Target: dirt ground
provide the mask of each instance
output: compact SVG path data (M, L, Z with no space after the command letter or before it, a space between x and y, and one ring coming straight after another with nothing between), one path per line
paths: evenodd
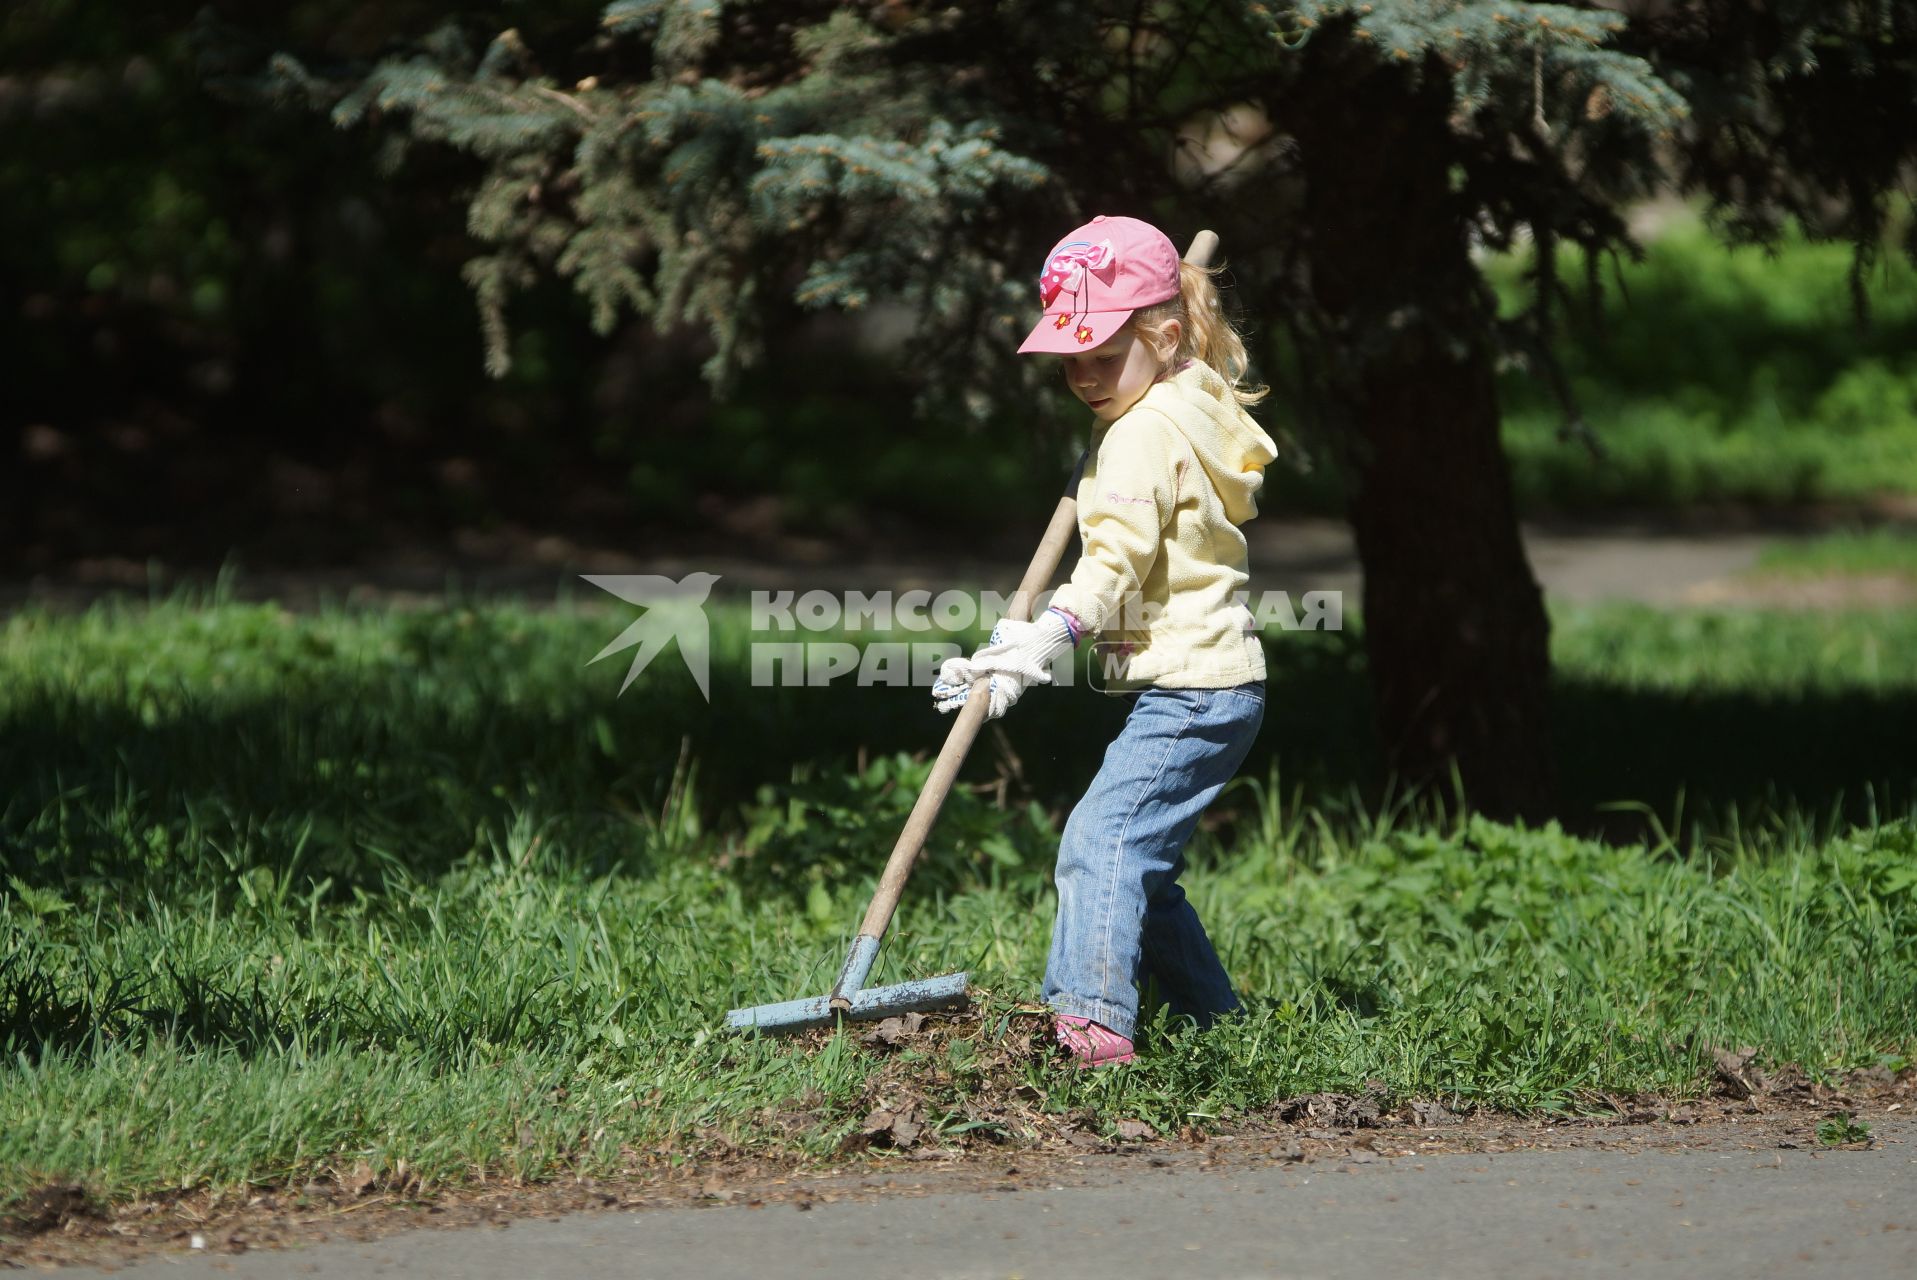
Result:
M497 1226L584 1211L787 1205L801 1211L832 1202L1110 1184L1157 1170L1243 1170L1282 1164L1345 1170L1374 1162L1466 1153L1630 1151L1809 1151L1873 1148L1883 1140L1866 1132L1874 1123L1904 1128L1917 1109L1917 1069L1866 1071L1831 1086L1789 1067L1768 1075L1756 1069L1748 1051L1719 1051L1708 1095L1690 1099L1593 1096L1578 1118L1455 1112L1439 1101L1389 1102L1376 1094L1323 1094L1283 1099L1222 1132L1160 1135L1141 1122L1121 1120L1113 1134L1082 1129L1073 1116L1048 1116L1017 1096L981 1097L980 1112L1003 1116L1020 1141L941 1142L918 1122L910 1076L881 1067L868 1091L869 1115L838 1157L822 1160L759 1156L711 1143L702 1158L601 1178L443 1189L429 1193L351 1173L298 1186L205 1192L101 1206L75 1186L44 1187L0 1220L0 1266L44 1268L75 1264L114 1268L188 1250L227 1255L327 1241L368 1241L422 1229ZM879 1051L949 1035L950 1028L890 1020L866 1033L867 1046ZM980 1092L997 1094L999 1081L989 1078ZM1853 1116L1860 1129L1831 1120Z

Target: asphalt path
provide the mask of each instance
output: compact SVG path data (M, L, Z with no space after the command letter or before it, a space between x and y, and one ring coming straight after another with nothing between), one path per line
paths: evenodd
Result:
M1066 1185L882 1195L782 1203L588 1213L495 1226L416 1231L365 1243L330 1243L229 1257L183 1250L117 1270L118 1276L255 1278L394 1276L502 1280L533 1276L674 1278L905 1275L920 1277L1206 1277L1559 1277L1639 1275L1686 1277L1917 1276L1917 1123L1879 1124L1872 1150L1566 1150L1271 1163L1207 1168L1191 1163L1134 1161Z

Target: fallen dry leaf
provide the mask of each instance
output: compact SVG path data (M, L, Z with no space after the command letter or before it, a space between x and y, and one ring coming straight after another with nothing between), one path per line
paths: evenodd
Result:
M1736 1100L1748 1099L1763 1089L1763 1077L1750 1066L1757 1054L1756 1048L1745 1047L1734 1050L1716 1049L1712 1051L1716 1076L1725 1094Z
M873 1026L860 1040L864 1046L891 1048L896 1047L906 1039L920 1031L925 1021L925 1014L918 1012L885 1018Z
M1400 1112L1401 1118L1407 1122L1425 1128L1462 1124L1464 1119L1439 1102L1431 1101L1414 1101L1405 1105Z
M1315 1122L1319 1124L1344 1128L1375 1127L1382 1122L1382 1108L1377 1095L1355 1096L1323 1093L1306 1095L1275 1101L1271 1106L1279 1119L1289 1123Z
M916 1108L896 1111L889 1108L881 1107L868 1114L861 1126L861 1133L874 1143L891 1146L898 1149L910 1149L920 1138L926 1127L924 1113Z

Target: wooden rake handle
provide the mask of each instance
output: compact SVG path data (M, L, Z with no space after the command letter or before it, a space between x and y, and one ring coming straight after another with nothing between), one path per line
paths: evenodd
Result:
M916 858L921 851L961 767L984 724L989 706L989 675L974 682L892 851L858 933L862 936L880 940L888 927ZM1005 615L1015 621L1030 621L1034 600L1047 588L1077 530L1076 491L1087 460L1082 454ZM1220 240L1211 230L1200 230L1191 243L1184 261L1207 267L1215 255Z

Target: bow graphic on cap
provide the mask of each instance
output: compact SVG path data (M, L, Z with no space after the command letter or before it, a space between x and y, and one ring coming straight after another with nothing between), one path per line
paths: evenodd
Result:
M1095 245L1085 241L1074 241L1061 246L1048 262L1040 280L1042 304L1049 307L1061 291L1078 292L1082 286L1086 271L1101 271L1113 262L1116 253L1107 239Z

